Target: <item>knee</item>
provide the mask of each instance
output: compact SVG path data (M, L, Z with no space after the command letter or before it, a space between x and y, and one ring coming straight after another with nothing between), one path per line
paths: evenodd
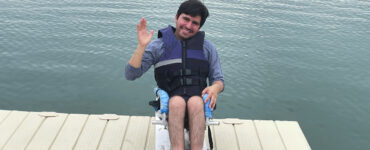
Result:
M175 96L171 97L171 98L169 102L169 108L179 109L187 107L186 106L185 100L181 97L179 96Z
M195 111L200 112L198 111L203 111L204 107L204 103L202 98L199 96L193 96L189 99L188 103L188 107L189 111Z

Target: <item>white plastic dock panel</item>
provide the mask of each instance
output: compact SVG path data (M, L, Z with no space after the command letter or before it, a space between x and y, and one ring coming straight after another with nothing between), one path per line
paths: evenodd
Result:
M256 120L254 122L257 130L258 136L259 136L262 147L263 150L285 150L285 147L283 142L276 127L274 121Z
M29 113L30 112L16 111L12 111L9 115L0 125L0 149L2 149L13 134L20 125L22 123Z
M260 141L256 131L256 129L252 120L240 120L241 124L236 124L235 126L236 136L237 134L239 146L241 150L262 150Z
M215 134L214 142L214 146L215 146L217 150L226 150L230 149L231 150L235 150L239 149L237 143L236 137L233 124L225 124L223 120L215 119L215 120L220 122L220 125L218 126L214 126L214 130L213 134Z
M275 123L284 142L286 147L287 147L287 150L311 150L307 141L305 138L305 137L299 126L298 122L294 121L275 121Z
M56 117L47 117L37 133L33 138L29 145L28 144L27 150L48 150L56 137L62 126L67 116L67 114L63 114L59 113Z
M83 128L86 121L87 121L88 115L74 114L69 114L66 119L62 128L56 138L50 150L72 150Z
M8 115L9 113L10 115L11 111L1 110L0 111L0 125L3 121L4 120L5 120Z
M107 122L108 121L99 119L99 115L90 115L84 128L82 132L74 149L75 150L96 150L100 141L102 134L107 123Z
M149 124L149 129L148 136L146 144L146 146L145 150L154 150L155 148L155 129L156 131L155 125L154 125L151 123L153 119L154 121L155 117L151 117Z
M129 122L129 123L127 131L122 148L122 150L135 150L144 149L145 147L147 136L150 120L151 117L143 116L131 116Z
M161 135L157 131L158 126L152 125L151 122L155 117L141 116L127 116L111 114L98 115L72 114L68 114L49 112L36 112L14 111L0 110L0 150L101 150L132 150L141 149L152 150L156 148L156 137ZM226 119L213 119L220 122L220 126L211 126L213 145L213 150L297 150L311 150L311 149L297 121L247 120L233 118ZM206 143L204 147L209 147L208 140L208 133L206 129L205 134Z
M121 147L126 130L129 118L128 116L120 116L119 119L115 120L109 120L103 135L102 138L101 142L99 146L99 150L119 150Z
M4 150L22 150L26 148L28 144L31 140L34 135L38 130L44 119L44 117L38 116L39 112L31 112L27 117L8 142L3 149Z

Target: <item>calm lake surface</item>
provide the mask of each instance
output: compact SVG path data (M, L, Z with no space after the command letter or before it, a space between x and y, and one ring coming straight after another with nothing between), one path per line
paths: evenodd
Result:
M313 150L361 150L370 149L370 2L363 0L329 0L325 1L311 0L204 0L210 12L210 16L202 30L206 32L206 38L216 46L221 60L226 86L224 92L219 95L217 110L213 115L217 118L234 118L270 120L297 120ZM124 67L137 46L136 25L143 16L148 20L148 28L157 30L165 27L169 24L174 25L175 14L181 1L161 0L152 1L122 0L66 0L62 1L42 0L0 0L0 109L32 111L52 111L70 113L114 113L122 115L153 115L153 109L146 103L155 97L151 90L155 87L153 68L136 81L127 81L124 77Z

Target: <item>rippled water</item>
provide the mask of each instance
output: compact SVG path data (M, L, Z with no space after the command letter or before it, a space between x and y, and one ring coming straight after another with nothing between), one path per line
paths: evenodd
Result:
M248 119L298 120L313 150L360 150L370 148L370 122L368 115L370 111L370 66L370 2L358 0L331 0L327 1L279 0L213 0L205 2L211 15L202 29L206 32L206 38L214 43L221 59L226 82L225 91L219 96L217 110L214 116L218 118L234 117ZM142 16L148 20L148 28L157 30L170 24L174 25L174 16L181 1L162 0L158 1L110 0L57 1L45 0L0 0L0 109L40 111L52 111L72 113L114 113L128 115L152 115L153 111L146 103L153 98L152 89L155 86L152 69L135 82L124 80L124 67L136 47L136 25Z

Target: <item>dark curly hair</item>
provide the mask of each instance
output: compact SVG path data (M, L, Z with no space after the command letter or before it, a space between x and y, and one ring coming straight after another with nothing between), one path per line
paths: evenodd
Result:
M203 3L198 0L188 0L184 2L183 2L180 6L177 12L177 19L183 13L191 16L194 17L199 15L201 17L200 28L202 27L206 20L206 19L209 15L208 9L206 7Z

